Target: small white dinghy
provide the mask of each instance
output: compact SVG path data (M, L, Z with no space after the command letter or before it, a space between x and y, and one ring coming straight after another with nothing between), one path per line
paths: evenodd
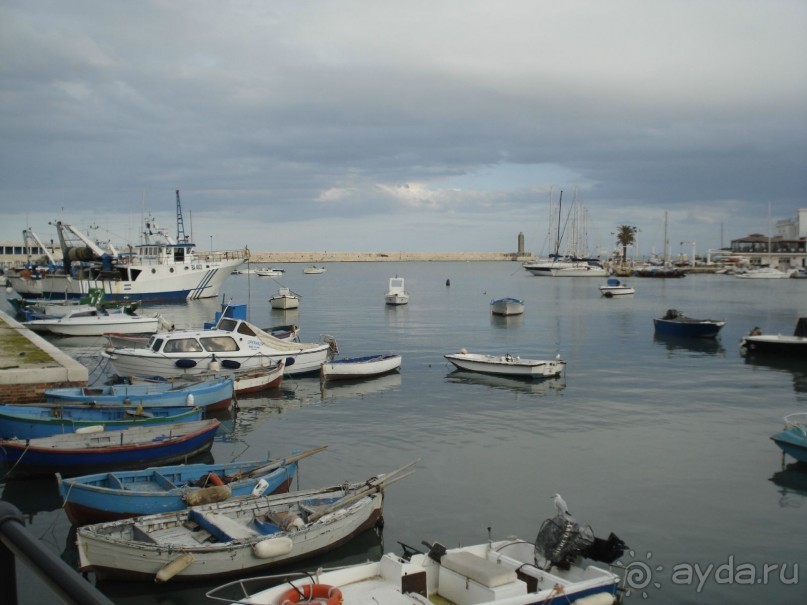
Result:
M495 299L491 301L491 311L493 315L506 316L520 315L524 313L525 304L524 300L511 297L504 297L506 298Z
M560 376L566 364L558 354L555 359L547 360L526 359L508 354L504 355L474 354L463 349L458 353L443 356L460 369L484 373L531 378L544 378Z
M396 354L380 354L361 357L346 358L334 360L324 363L321 368L321 380L344 380L366 378L380 375L399 370L401 365L401 356Z
M280 287L276 294L269 298L270 308L283 310L294 309L298 309L301 297L286 287Z
M602 295L609 298L619 296L631 295L635 294L635 288L623 283L618 278L608 278L606 285L599 286L599 289Z

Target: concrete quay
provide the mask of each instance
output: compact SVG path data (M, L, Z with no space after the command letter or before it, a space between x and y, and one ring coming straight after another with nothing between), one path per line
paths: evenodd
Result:
M514 252L341 252L315 251L293 252L250 252L250 263L314 263L339 262L458 262L481 261L507 261L524 262L534 258L530 253L520 255Z
M88 377L87 368L41 337L28 329L4 312L0 310L0 403L34 403L43 401L45 389L87 385Z

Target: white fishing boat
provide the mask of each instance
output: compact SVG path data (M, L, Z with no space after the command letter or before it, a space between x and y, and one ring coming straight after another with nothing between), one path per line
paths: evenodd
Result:
M599 287L602 296L609 298L619 296L635 295L635 288L632 287L616 278L609 278L606 284Z
M319 372L321 365L332 357L338 350L335 339L327 335L322 343L304 343L278 338L245 320L221 315L212 329L180 330L153 335L147 348L110 348L101 354L109 359L118 376L140 376L149 377L160 376L165 378L200 375L219 370L246 370L264 367L273 363L284 362L286 375Z
M740 279L783 279L790 278L794 271L786 272L782 271L774 267L766 266L747 270L741 273L737 273L733 276Z
M66 336L101 336L108 332L113 332L121 334L147 334L157 332L160 327L168 323L159 315L149 317L129 314L120 309L108 311L104 309L92 307L86 308L83 304L80 308L71 310L62 316L45 319L39 319L23 322L23 325L32 330Z
M177 237L172 237L149 216L144 222L143 243L128 247L126 253L115 250L104 251L93 240L70 225L58 221L56 225L64 260L63 267L52 267L44 271L24 269L8 274L9 285L22 297L61 299L83 297L93 288L103 289L105 300L176 301L215 297L233 269L245 262L249 256L249 250L200 252L184 233L179 196L177 190Z
M479 354L469 353L463 348L459 353L443 355L448 360L459 369L483 373L532 378L545 378L558 376L562 373L566 363L558 355L555 359L547 360L526 359L508 354L502 355Z
M305 267L303 270L303 274L320 274L326 272L327 268L314 265L314 266Z
M285 271L286 270L274 268L267 269L260 269L255 271L256 275L264 277L278 277L284 275Z
M612 533L606 540L595 537L588 526L582 526L569 516L560 515L543 523L534 543L513 537L495 541L489 535L486 543L448 549L441 544L424 542L427 552L401 543L403 554L387 553L380 560L332 569L323 569L238 580L208 591L207 596L215 601L245 605L292 605L298 603L323 603L327 605L432 605L541 605L574 603L578 605L612 605L619 601L622 578L607 567L625 553L626 545Z
M388 305L404 305L409 303L409 294L405 291L404 278L396 276L391 279L390 277L388 290L385 296L385 303Z
M379 475L362 482L276 495L232 499L173 512L151 515L81 527L77 531L80 572L95 572L99 580L115 578L163 582L171 580L204 580L254 573L305 559L333 549L375 525L381 519L385 487L412 474L412 463L385 475Z
M282 310L298 309L301 297L286 287L280 287L276 294L269 298L270 308Z
M510 297L495 299L490 302L492 315L509 316L523 314L525 305L524 300Z
M380 354L331 360L321 365L321 379L326 380L346 380L364 378L376 376L399 370L401 366L401 356L394 354Z

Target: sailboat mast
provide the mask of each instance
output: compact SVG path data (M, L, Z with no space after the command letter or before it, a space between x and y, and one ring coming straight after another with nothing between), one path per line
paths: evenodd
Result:
M555 258L557 259L559 254L559 250L561 234L562 200L563 191L561 189L559 199L558 219L557 232L557 236L555 250Z

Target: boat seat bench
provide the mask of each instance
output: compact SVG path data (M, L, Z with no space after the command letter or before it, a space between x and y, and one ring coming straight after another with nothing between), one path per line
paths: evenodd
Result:
M207 531L220 542L228 542L237 540L250 539L262 535L262 534L241 523L238 522L225 515L211 512L204 513L191 509L188 515L189 520L195 522L203 529Z
M469 552L459 552L445 554L440 561L441 566L457 573L487 587L492 588L513 582L518 579L515 571L501 566L496 563Z

